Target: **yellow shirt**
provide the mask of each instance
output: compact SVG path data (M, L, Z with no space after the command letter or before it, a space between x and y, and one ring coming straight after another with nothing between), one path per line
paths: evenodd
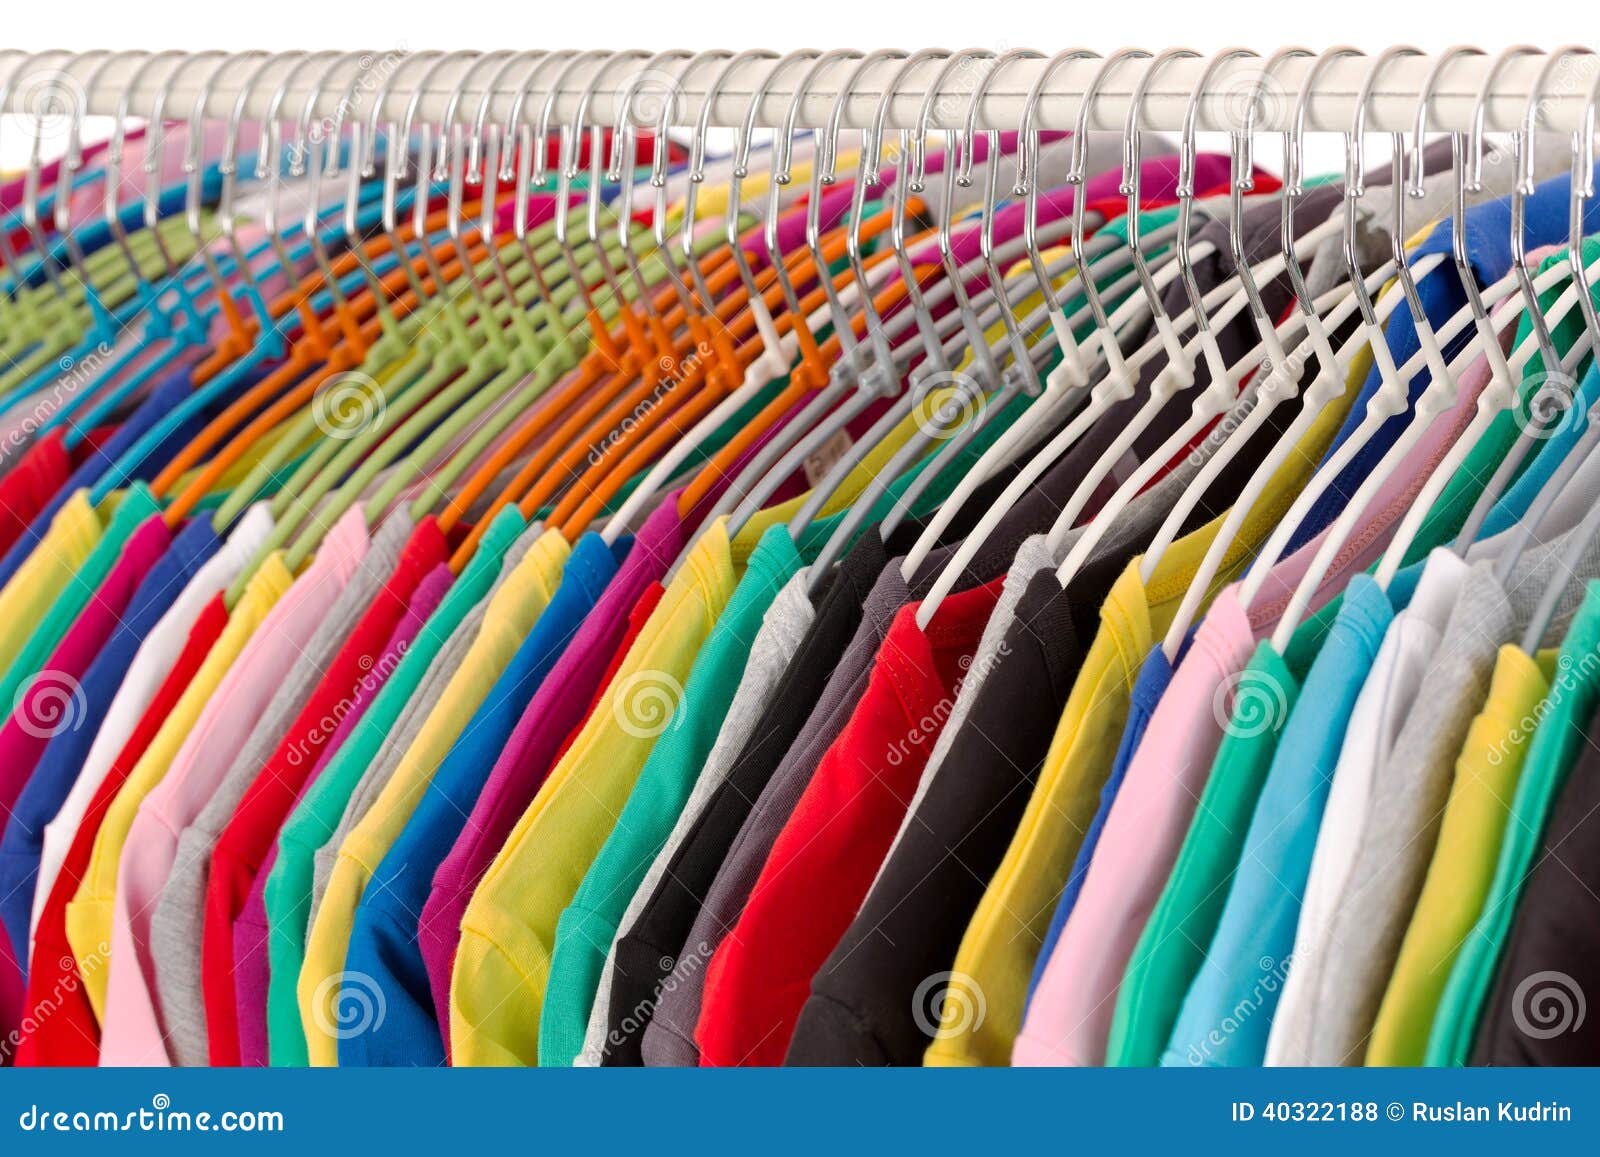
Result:
M341 973L357 907L370 879L410 817L442 761L548 603L560 581L571 547L557 530L544 532L526 551L488 602L479 632L371 808L340 845L337 859L310 931L297 989L311 1064L323 1066L337 1065L338 1041L327 1029L337 1024L337 986L327 980Z
M452 980L450 1041L453 1062L462 1066L537 1064L540 1015L558 919L573 897L627 801L665 719L656 714L665 702L669 716L699 650L722 612L756 543L768 528L793 516L802 498L757 514L732 541L720 519L700 536L571 747L553 769L481 881L465 914ZM868 454L823 507L824 517L845 508L917 428L914 415Z
M1013 1041L1020 1030L1029 979L1070 868L1098 808L1102 790L1113 764L1140 666L1171 623L1178 606L1225 516L1174 542L1163 555L1146 590L1136 558L1119 577L1101 609L1101 625L1079 671L1022 820L965 933L952 969L951 988L967 990L944 1002L945 1019L924 1057L928 1066L1009 1065ZM1299 493L1343 420L1356 391L1348 389L1343 399L1325 409L1297 449L1273 475L1226 554L1207 597L1214 596L1250 558ZM962 1017L963 1007L986 1007L983 1018ZM1362 364L1350 376L1358 384L1366 374Z
M1554 671L1555 651L1543 652L1537 662L1513 645L1500 649L1485 705L1472 724L1458 758L1433 857L1377 1017L1367 1050L1366 1064L1376 1066L1422 1066L1432 1024L1458 952L1478 918L1489 893L1518 782Z
M49 528L0 593L0 622L7 626L0 634L0 672L7 671L30 637L31 628L41 620L58 595L72 579L99 542L120 495L114 493L97 508L89 502L87 491L81 490L74 493L52 518Z
M217 687L253 633L294 580L280 554L276 552L266 558L230 614L228 621L198 670L112 802L94 840L88 868L65 912L66 933L97 1018L103 1016L108 969L100 966L109 952L118 861L142 799L160 782Z

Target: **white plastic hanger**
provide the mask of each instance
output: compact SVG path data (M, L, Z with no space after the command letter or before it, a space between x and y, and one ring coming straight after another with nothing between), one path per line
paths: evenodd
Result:
M1332 564L1373 499L1438 417L1455 407L1459 381L1445 362L1432 328L1425 316L1410 269L1403 262L1397 269L1431 379L1416 401L1411 421L1360 485L1328 530L1296 588L1274 632L1272 643L1282 654ZM1411 48L1390 48L1377 59L1359 97L1349 150L1352 184L1360 180L1366 112L1375 83L1388 61L1421 53ZM1378 363L1390 372L1377 393L1394 387L1397 400L1406 398L1410 376L1395 372L1386 341L1379 337L1373 351L1390 355ZM1370 414L1361 427L1372 427L1364 438L1360 427L1350 440L1365 443L1377 431ZM1393 135L1396 170L1403 166L1402 136ZM1370 301L1363 301L1363 314L1372 322ZM1396 198L1397 212L1403 213L1404 198ZM1355 259L1353 228L1349 257ZM1361 277L1358 268L1351 276Z
M1529 300L1530 334L1508 358L1511 381L1520 382L1535 356L1540 357L1542 381L1529 403L1528 419L1473 506L1453 546L1461 551L1477 538L1485 520L1516 477L1529 454L1549 433L1551 424L1560 422L1569 411L1577 384L1576 369L1593 345L1593 331L1586 323L1584 332L1563 357L1553 349L1551 330L1581 300L1587 323L1594 314L1589 288L1600 275L1600 260L1587 271L1581 267L1582 197L1574 197L1573 208L1578 215L1571 223L1572 234L1580 239L1576 247L1569 245L1568 261L1562 272L1573 273L1573 279L1548 312L1538 309L1532 292L1533 276L1526 259L1526 242L1520 216L1524 202L1513 196L1513 273L1518 279L1525 300ZM1537 120L1540 108L1530 103L1523 126L1528 160L1525 173L1520 165L1516 181L1526 194L1534 191ZM1542 92L1555 70L1574 55L1592 55L1592 49L1570 45L1549 55L1536 84ZM1518 388L1507 405L1517 405ZM1583 183L1592 182L1592 170Z
M965 374L957 387L969 397L992 392L1000 387L1000 373L984 334L976 328L976 318L954 255L952 234L955 212L955 182L962 139L955 135L944 159L945 202L938 232L940 255L962 324L975 356L976 381L970 381ZM854 442L805 498L789 524L790 535L796 539L821 512L833 495L866 456L918 409L942 383L931 377L910 384L859 439ZM943 64L927 91L920 113L917 135L913 136L908 178L912 192L922 192L926 177L926 138L939 96L952 74L973 61L993 57L992 53L974 49L958 53ZM881 373L895 364L881 320L872 304L858 254L851 259L862 289L862 301L876 369ZM864 194L865 172L858 174L857 200ZM813 593L820 582L820 572L812 571ZM997 133L991 139L991 161L998 147ZM852 217L859 222L859 204L854 204ZM898 386L898 375L884 374ZM917 456L925 450L930 438L922 443ZM835 123L843 104L835 106ZM862 155L876 151L878 141ZM969 139L964 147L975 147Z
M746 292L763 351L746 367L741 382L666 451L602 529L602 538L610 545L661 495L704 441L758 397L772 383L787 373L797 340L780 336L745 256L740 227L740 196L743 180L747 175L754 120L769 86L793 64L814 60L820 53L808 49L785 57L771 69L751 100L747 117L735 140L734 163L728 177L727 242ZM689 58L682 50L658 56L639 74L622 98L620 123L613 129L614 157L610 179L623 181L617 216L625 253L632 254L627 244L631 215L631 169L636 147L632 128L626 118L639 84L671 58ZM712 100L706 100L690 161L690 191L704 178L704 137ZM616 162L617 144L627 149L628 170L624 173ZM732 64L720 74L711 91L718 92L733 68ZM665 200L665 184L656 185L661 202ZM657 203L656 213L664 213L665 204ZM806 324L797 314L793 324ZM634 276L641 276L635 261Z
M1056 575L1065 587L1087 561L1121 513L1161 468L1234 404L1241 375L1230 369L1218 346L1193 270L1188 245L1179 245L1178 258L1182 282L1188 294L1208 372L1208 383L1193 400L1190 416L1124 480L1069 551ZM1109 472L1111 465L1129 451L1139 435L1159 413L1155 390L1151 400L1090 472L1062 512L1052 532L1051 550L1058 548L1057 532L1063 535L1074 524L1089 496ZM1180 147L1179 206L1185 236L1193 202L1196 115L1208 83L1220 65L1253 53L1235 48L1213 58L1191 94ZM1242 219L1242 198L1250 164L1235 140L1232 150L1231 197L1235 208L1230 235L1236 234ZM1158 67L1152 64L1134 95L1129 120L1136 139L1137 129L1134 125L1147 83ZM1260 301L1250 278L1246 277L1253 303ZM1233 250L1243 253L1235 235Z
M1095 314L1098 332L1106 335L1100 346L1108 359L1107 376L1091 389L1088 403L1057 436L1031 458L969 534L937 578L917 611L918 623L924 630L966 567L1014 503L1111 407L1133 395L1137 380L1129 371L1092 280L1083 248L1083 229L1085 173L1080 163L1093 102L1108 73L1127 60L1144 58L1150 55L1139 50L1122 50L1105 59L1086 89L1079 107L1073 142L1075 161L1068 181L1078 187L1074 196L1072 250L1079 263L1079 280ZM1124 172L1131 190L1132 174Z
M1474 343L1488 360L1492 377L1477 401L1474 417L1429 478L1406 514L1375 572L1376 580L1386 588L1403 564L1427 514L1472 449L1504 410L1517 403L1520 371L1509 364L1498 337L1537 296L1557 284L1571 269L1551 269L1533 280L1534 294L1523 293L1502 303L1492 318L1484 300L1490 291L1480 295L1470 269L1464 220L1466 192L1480 187L1484 109L1492 83L1503 65L1518 56L1532 54L1535 50L1523 47L1502 52L1486 77L1478 98L1468 160L1472 174L1469 179L1461 164L1459 136L1452 154L1458 180L1458 202L1453 234L1455 260L1468 296L1468 303L1477 331ZM1452 549L1464 554L1493 503L1480 500ZM1475 49L1457 49L1439 60L1435 75L1453 55L1478 54ZM1491 288L1521 285L1513 271ZM1580 215L1575 227L1581 230L1581 204L1574 207ZM1425 99L1432 87L1423 89Z
M1028 350L1003 289L1003 277L994 258L993 232L998 166L992 162L986 167L980 226L980 250L1004 323L1005 339L1011 347L1015 365L997 380L964 373L932 374L912 385L919 404L931 401L930 390L949 386L953 391L933 409L918 409L917 429L866 486L843 517L807 574L808 593L815 599L831 569L893 482L915 466L935 443L973 434L985 412L1006 406L1024 389L1038 395L1040 384ZM964 131L956 136L954 150L945 157L946 196L940 231L942 255L963 321L963 333L969 335L977 320L976 309L963 284L963 271L955 266L948 230L954 213L953 183L971 184L977 137L976 112L995 77L1014 61L1039 57L1033 50L1017 49L998 57L970 97ZM1000 142L998 132L987 132L985 137L991 162L996 158ZM863 154L877 156L882 141L869 136ZM930 461L924 473L939 464Z

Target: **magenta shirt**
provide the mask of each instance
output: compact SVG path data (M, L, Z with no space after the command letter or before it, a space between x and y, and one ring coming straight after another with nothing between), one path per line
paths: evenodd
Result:
M542 783L567 735L579 724L627 628L630 611L648 586L661 580L686 545L687 528L677 512L677 493L668 496L644 523L618 573L530 701L494 767L458 840L438 869L419 921L420 944L445 1042L449 1039L448 1013L450 980L463 915L477 884Z

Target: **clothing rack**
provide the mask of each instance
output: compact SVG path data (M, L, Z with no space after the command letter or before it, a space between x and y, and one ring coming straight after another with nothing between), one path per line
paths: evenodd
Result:
M780 127L808 66L800 55L707 53L670 59L644 52L522 53L496 53L411 51L400 46L386 51L268 54L52 52L0 56L6 77L0 109L24 115L72 107L92 116L141 115L165 92L166 107L183 116L206 91L211 108L231 110L245 87L244 116L263 117L274 104L298 114L311 91L319 89L313 115L328 117L381 100L380 117L398 121L413 104L416 117L438 121L459 89L474 99L456 102L457 117L468 118L490 77L495 81L489 116L504 121L526 88L536 97L523 103L524 117L537 116L559 72L560 85L550 111L558 123L572 118L587 95L587 116L614 121L622 95L634 81L658 101L669 95L677 103L676 124L696 124L712 89L717 91L706 124L727 129L745 123L757 94L756 127ZM1583 55L1529 52L1524 55L1397 56L1386 63L1366 110L1368 130L1398 132L1415 129L1418 97L1433 78L1427 125L1435 131L1470 131L1481 100L1482 130L1508 132L1522 125L1536 87L1542 128L1565 132L1582 130L1594 80ZM1356 113L1357 97L1375 65L1376 56L1284 57L1266 74L1267 52L1220 63L1196 112L1198 129L1223 131L1241 128L1254 91L1262 93L1254 125L1261 132L1292 128L1297 95L1316 69L1302 127L1310 131L1347 131ZM1039 101L1037 127L1050 131L1074 128L1083 95L1105 66L1087 123L1095 130L1120 130L1151 56L1107 60L1087 51L1071 60L1008 58L992 78L976 112L978 129L1016 129L1033 87L1048 68L1051 74ZM964 123L968 97L1004 51L968 49L925 113L926 97L946 62L936 57L911 66L888 107L886 127L952 129ZM860 55L824 54L798 113L800 125L826 124L846 83L854 82L841 111L840 127L865 128L904 57L879 54L857 73ZM1195 88L1213 58L1198 56L1165 60L1143 99L1143 127L1171 131L1181 128Z

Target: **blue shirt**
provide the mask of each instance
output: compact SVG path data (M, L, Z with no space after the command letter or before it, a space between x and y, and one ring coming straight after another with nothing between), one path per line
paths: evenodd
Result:
M155 425L193 393L190 369L184 368L162 381L94 452L85 459L0 560L0 588L10 580L48 530L54 516L76 490L93 487L113 464ZM134 471L127 481L153 479L193 438L242 391L266 375L264 369L246 376L247 380L188 420Z
M1410 422L1411 411L1393 416L1380 428L1321 497L1296 532L1284 556L1298 549L1332 521ZM1512 269L1510 201L1508 197L1469 207L1466 217L1470 266L1480 287L1500 280ZM1525 201L1525 236L1528 249L1565 242L1569 236L1570 173L1547 179ZM1418 282L1418 291L1428 323L1438 328L1467 305L1467 296L1449 259L1444 266ZM1402 305L1391 316L1384 332L1397 367L1417 353L1421 346L1411 311ZM1383 383L1377 366L1372 368L1346 421L1328 450L1329 456L1358 429L1371 399ZM1409 263L1431 254L1449 254L1452 250L1452 224L1447 218L1415 249ZM1585 233L1600 227L1600 203L1585 201ZM1425 368L1409 381L1410 397L1413 404L1430 379ZM1447 358L1456 353L1471 335L1464 331L1445 352Z
M79 724L52 737L20 794L0 837L0 920L11 941L19 965L26 965L32 907L45 827L56 816L68 796L106 714L144 638L170 608L195 573L216 553L220 542L208 519L197 519L181 530L140 583L118 625L79 681L82 694Z
M1129 713L1109 777L1103 788L1097 810L1085 835L1054 913L1030 978L1027 999L1029 1005L1083 886L1083 882L1118 792L1151 718L1172 677L1174 668L1158 644L1142 666L1131 693Z
M1536 497L1558 470L1569 453L1582 437L1586 428L1585 416L1590 406L1600 399L1600 371L1592 363L1579 383L1573 404L1555 431L1535 447L1532 460L1494 506L1478 535L1478 539L1487 539L1510 529L1528 513Z
M418 917L428 897L436 869L450 851L517 722L545 677L600 597L632 545L627 538L608 548L598 534L588 533L573 546L555 594L437 770L407 824L373 874L356 912L346 955L346 970L366 974L385 996L385 1016L368 1031L339 1040L339 1065L443 1065L445 1056L418 936Z
M1354 705L1395 610L1388 597L1368 575L1352 578L1338 613L1312 663L1282 733L1248 829L1241 858L1211 944L1184 1001L1161 1064L1171 1066L1259 1066L1263 1061L1270 1027L1289 967L1300 909L1329 786Z

